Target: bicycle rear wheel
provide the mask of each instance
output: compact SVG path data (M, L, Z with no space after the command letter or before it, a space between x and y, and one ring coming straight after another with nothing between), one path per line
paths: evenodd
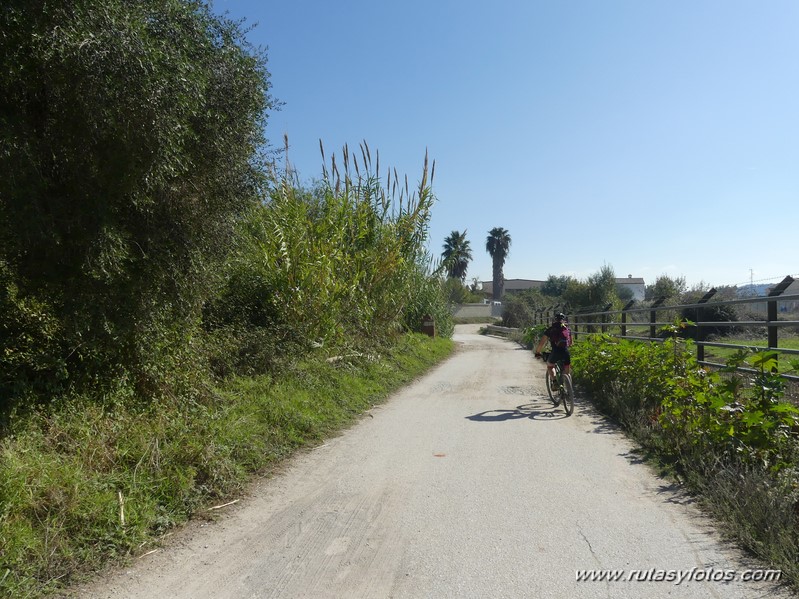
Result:
M560 402L560 398L557 389L557 383L552 381L550 376L548 368L545 372L546 389L550 399L553 403L554 406L558 406ZM558 374L556 370L556 376Z
M562 384L561 388L562 392L563 404L566 415L569 416L573 413L574 407L574 393L573 386L570 374L564 374L562 378Z
M552 401L552 405L556 407L560 405L560 393L557 391L560 386L560 365L555 363L555 380L553 381L549 376L549 367L544 374L544 379L547 383L547 393Z

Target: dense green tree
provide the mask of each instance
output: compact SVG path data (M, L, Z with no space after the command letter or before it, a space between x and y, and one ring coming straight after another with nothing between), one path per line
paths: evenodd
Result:
M645 299L652 300L663 297L667 299L677 298L686 291L687 285L684 277L677 277L673 278L665 274L658 276L653 285L646 287L645 294Z
M212 262L226 253L235 221L256 198L261 182L257 153L262 146L266 111L273 107L265 54L247 43L239 23L212 14L206 3L190 0L6 0L0 13L0 308L0 370L0 395L8 396L37 381L93 383L94 377L133 383L141 393L164 392L163 379L176 365L166 363L191 345L200 306L210 290Z
M462 233L454 229L450 235L445 238L443 247L442 258L449 277L465 281L468 265L472 258L470 244L466 237L466 230Z
M503 301L502 322L503 326L518 328L531 327L534 323L536 315L536 311L546 305L551 305L551 300L543 296L539 290L529 289L518 293L509 294Z
M617 301L618 299L616 280L614 269L608 265L604 265L599 271L589 276L587 280L589 291L589 295L588 300L590 305L602 308Z
M634 299L635 295L634 291L627 285L616 284L616 293L619 299L624 302L628 302L633 299Z
M621 301L614 271L611 266L605 265L598 271L590 276L584 281L569 279L561 297L568 305L570 310L576 310L581 308L592 309L604 309L608 304L617 305Z
M480 303L483 295L472 292L470 288L462 283L456 278L448 277L444 284L444 291L449 303L459 304L472 303Z
M541 293L546 296L553 297L559 297L563 295L567 288L568 284L573 278L569 276L561 275L562 276L549 275L547 279L541 287Z
M561 297L568 306L570 311L574 311L580 308L588 307L592 305L591 299L590 288L587 282L576 279L570 279Z
M493 277L492 290L492 295L494 300L501 300L504 286L504 275L503 270L506 259L508 255L511 243L511 237L509 233L506 229L499 227L495 227L490 230L486 242L486 250L492 258L492 273Z

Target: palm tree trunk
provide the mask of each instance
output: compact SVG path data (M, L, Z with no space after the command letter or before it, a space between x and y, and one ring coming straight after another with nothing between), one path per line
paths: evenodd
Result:
M493 266L492 300L497 301L501 301L504 288L504 277L502 265L495 258Z

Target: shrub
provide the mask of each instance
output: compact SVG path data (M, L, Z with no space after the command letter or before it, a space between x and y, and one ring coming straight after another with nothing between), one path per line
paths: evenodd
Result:
M707 305L697 308L683 308L681 311L682 318L687 321L700 322L738 322L738 315L734 305L720 305L709 303ZM709 327L705 326L700 329L692 325L684 328L680 336L697 340L700 333L705 339L708 335L725 336L734 334L740 331L740 328L728 326Z
M771 371L776 364L774 353L742 350L730 359L726 371L712 373L698 367L690 349L691 343L679 339L674 328L671 338L662 343L641 343L598 336L583 339L573 347L574 376L581 389L588 391L599 407L622 423L635 437L662 462L676 469L716 515L724 519L727 529L749 549L778 567L795 583L799 583L799 569L796 564L799 547L796 507L799 503L799 408L783 400L784 380ZM758 370L754 376L740 374L735 368L745 364Z
M370 175L369 148L363 145L365 173L355 181L345 179L344 183L326 179L309 191L293 184L289 173L279 174L269 188L270 202L253 207L239 225L237 248L225 267L223 287L204 309L204 325L222 354L212 352L211 360L218 372L264 372L279 359L267 354L288 349L297 355L319 345L337 347L367 339L386 338L402 331L419 331L424 314L435 316L440 334L448 336L452 330L452 319L443 290L443 280L433 273L424 246L433 196L429 186L426 160L418 191L407 200L401 195L396 209L378 179Z
M531 326L535 320L536 312L544 303L543 297L539 291L535 290L525 290L523 292L504 296L503 301L502 326L514 328L521 328Z

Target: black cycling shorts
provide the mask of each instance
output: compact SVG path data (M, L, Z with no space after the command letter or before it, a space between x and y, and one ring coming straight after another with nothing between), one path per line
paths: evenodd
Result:
M570 353L568 347L554 347L551 351L547 363L555 365L554 364L559 361L561 361L566 365L570 365Z

